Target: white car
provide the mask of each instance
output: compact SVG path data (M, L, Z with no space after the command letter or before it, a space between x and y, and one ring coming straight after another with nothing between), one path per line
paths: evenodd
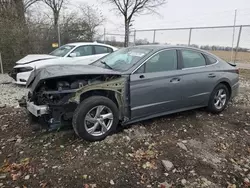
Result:
M91 43L80 42L74 43L67 44L58 48L49 54L50 55L44 54L36 54L28 55L16 62L16 64L12 70L9 75L14 79L16 84L25 85L30 75L33 70L44 66L57 64L73 64L71 65L78 64L89 64L102 57L118 49L114 47L109 45L93 42L95 43Z

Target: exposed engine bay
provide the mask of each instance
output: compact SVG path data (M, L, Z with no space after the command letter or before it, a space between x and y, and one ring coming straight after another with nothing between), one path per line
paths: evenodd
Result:
M33 93L32 96L31 100L32 102L33 100L36 105L55 105L59 103L64 97L73 93L74 93L81 88L84 88L85 86L89 86L98 84L109 81L109 80L113 80L121 76L113 75L85 75L83 76L75 76L65 77L53 79L49 79L42 82L39 85Z

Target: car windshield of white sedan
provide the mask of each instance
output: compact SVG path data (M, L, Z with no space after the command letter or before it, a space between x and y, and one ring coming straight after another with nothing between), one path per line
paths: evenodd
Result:
M133 48L127 48L121 49L112 53L97 61L92 64L93 65L111 69L123 72L124 71L128 70L130 68L134 65L141 59L151 51L151 49L139 48L131 47Z
M62 46L51 52L50 55L61 57L64 57L68 52L72 50L75 46L71 45L66 45Z

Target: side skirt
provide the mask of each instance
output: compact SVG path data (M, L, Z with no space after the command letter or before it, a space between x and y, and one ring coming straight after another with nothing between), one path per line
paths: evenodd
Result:
M122 122L122 125L127 125L137 122L150 119L157 117L159 117L172 114L179 112L180 112L196 109L206 107L206 105L201 105L199 106L194 106L180 109L171 111L163 112L164 113L155 114L145 117L134 119L128 120L130 121Z

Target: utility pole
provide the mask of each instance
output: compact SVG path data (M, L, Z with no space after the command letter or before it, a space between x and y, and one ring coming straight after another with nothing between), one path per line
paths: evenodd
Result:
M233 33L232 40L232 44L231 57L231 63L233 59L233 52L234 52L233 48L234 44L235 30L236 21L237 15L237 8L235 11L234 22Z
M192 33L192 28L190 28L189 35L188 46L190 46Z
M236 63L237 55L239 46L240 40L242 30L242 26L241 24L239 31L239 33L237 43L235 54L234 61L234 63Z

